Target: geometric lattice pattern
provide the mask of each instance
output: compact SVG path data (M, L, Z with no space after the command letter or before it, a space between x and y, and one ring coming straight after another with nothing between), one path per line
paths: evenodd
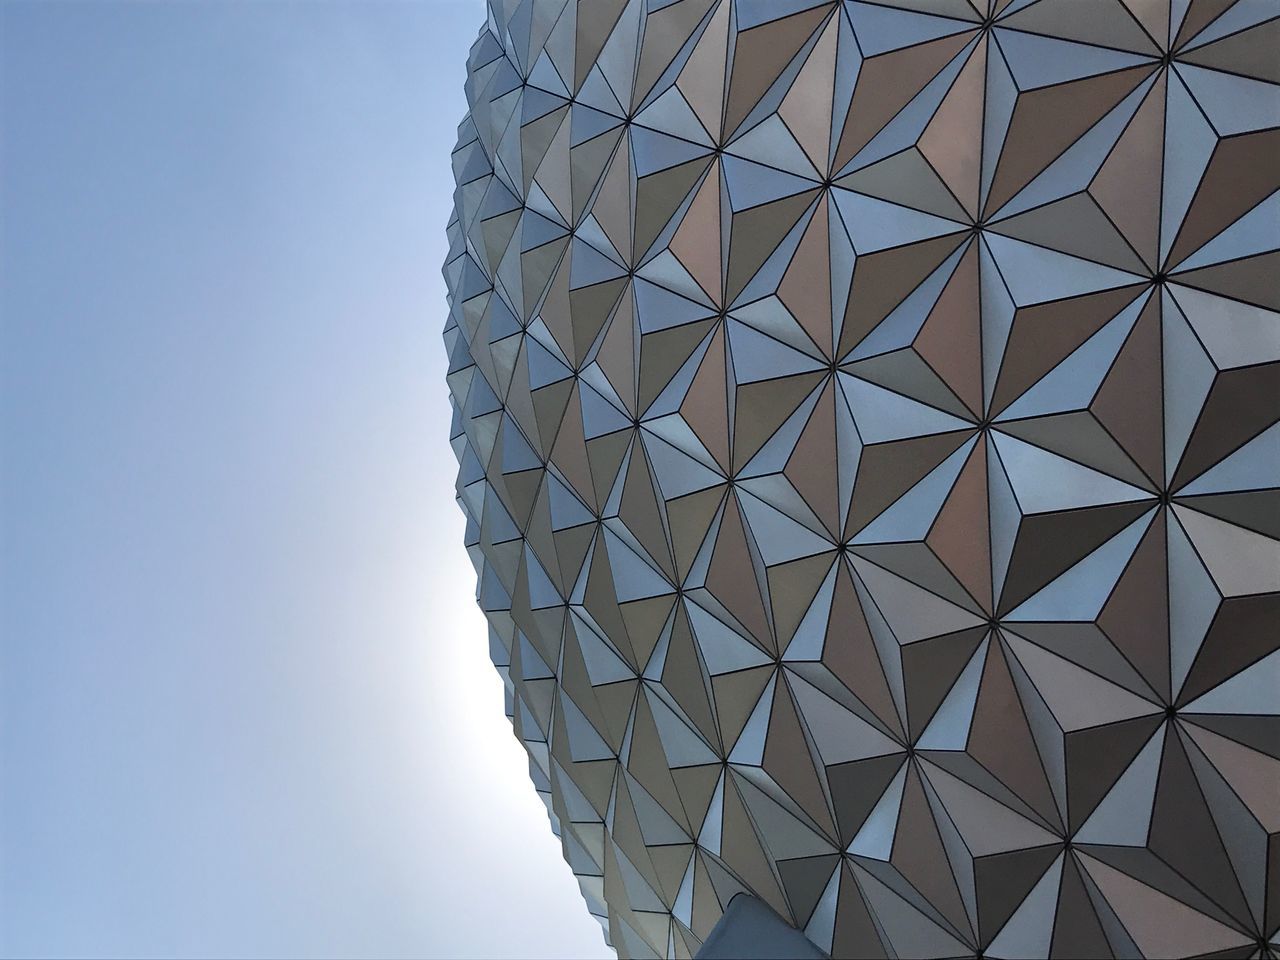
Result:
M446 277L459 496L510 715L586 900L622 956L691 957L737 891L750 891L834 957L1273 956L1280 919L1280 414L1280 97L1280 7L1272 0L736 0L495 0L471 55Z

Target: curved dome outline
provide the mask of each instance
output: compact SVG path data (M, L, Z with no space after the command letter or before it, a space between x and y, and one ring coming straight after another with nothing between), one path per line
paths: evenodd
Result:
M495 0L470 56L447 265L449 378L466 538L515 730L589 907L622 957L693 957L735 893L752 893L831 956L1178 956L1258 950L1280 927L1280 553L1276 482L1280 472L1280 320L1271 273L1280 242L1274 28L1262 6L1105 0L844 2L716 0Z

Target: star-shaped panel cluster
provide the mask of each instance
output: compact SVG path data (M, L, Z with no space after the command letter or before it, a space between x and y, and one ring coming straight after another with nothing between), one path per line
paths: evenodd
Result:
M691 957L739 890L756 895L833 957L1273 956L1280 919L1280 411L1280 97L1280 9L1271 0L677 0L496 0L470 56L448 261L450 373L459 497L509 713L588 904L624 957Z

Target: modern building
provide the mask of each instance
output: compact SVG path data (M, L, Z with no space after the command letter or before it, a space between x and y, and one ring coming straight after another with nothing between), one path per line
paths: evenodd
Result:
M446 275L459 499L509 713L587 903L622 957L694 957L737 895L830 957L1273 957L1280 918L1280 271L1280 7L1265 0L678 0L494 0L470 57Z

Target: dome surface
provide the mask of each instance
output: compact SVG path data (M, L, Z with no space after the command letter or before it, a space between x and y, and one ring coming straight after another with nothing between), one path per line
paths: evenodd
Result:
M1219 0L913 0L815 3L810 0L495 0L470 56L448 261L450 373L459 500L509 714L586 900L622 957L692 957L736 892L752 893L832 957L1254 956L1280 925L1280 507L1280 321L1276 277L1280 221L1276 6Z

